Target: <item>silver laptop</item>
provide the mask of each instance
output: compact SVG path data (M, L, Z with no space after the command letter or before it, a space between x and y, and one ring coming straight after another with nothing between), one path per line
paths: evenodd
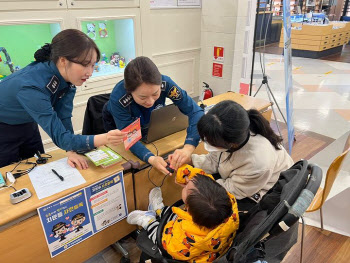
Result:
M182 113L180 111L176 105L172 104L171 105L165 106L161 108L153 110L151 113L150 121L148 127L148 131L145 131L147 135L142 138L142 141L146 143L150 143L174 133L178 132L187 128L188 126L188 117Z

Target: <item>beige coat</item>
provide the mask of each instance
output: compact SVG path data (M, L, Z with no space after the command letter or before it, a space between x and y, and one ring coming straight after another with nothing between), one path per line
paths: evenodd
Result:
M228 152L214 152L204 155L192 154L192 161L194 166L202 169L207 173L212 174L219 173L222 178L216 181L226 188L225 189L234 195L239 200L251 196L259 192L261 198L277 181L281 172L291 167L294 163L292 159L283 147L281 150L276 150L270 142L264 137L260 135L253 136L251 135L249 140L246 145L239 150L233 153L232 157L226 161L229 154Z

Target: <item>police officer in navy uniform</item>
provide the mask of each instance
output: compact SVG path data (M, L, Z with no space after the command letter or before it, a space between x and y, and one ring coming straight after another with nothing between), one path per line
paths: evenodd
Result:
M74 135L71 119L73 107L73 101L76 91L75 85L81 86L92 74L95 63L100 59L100 53L94 41L81 31L73 29L67 29L57 34L53 39L51 44L47 44L37 51L34 56L36 61L5 78L0 84L0 167L31 157L38 151L44 152L42 141L38 128L38 124L51 138L57 146L67 151L68 162L72 167L76 165L80 170L88 167L86 159L73 151L80 150L89 150L106 143L117 144L121 143L125 134L117 130L111 131L106 134L91 136Z
M120 81L114 88L111 94L110 99L105 105L103 111L104 125L106 130L114 129L117 127L120 131L129 125L138 118L140 118L142 128L147 126L150 120L150 115L153 110L164 106L166 98L171 99L181 112L185 114L189 117L189 125L187 129L187 135L184 147L175 151L169 158L170 162L170 167L176 169L181 165L190 159L192 153L199 142L200 138L197 131L197 123L204 113L202 109L187 95L186 91L182 90L169 76L161 75L155 64L148 57L137 57L129 63L125 69L124 76L124 80ZM129 149L140 159L150 164L165 174L169 173L166 169L167 164L162 157L155 156L139 141Z

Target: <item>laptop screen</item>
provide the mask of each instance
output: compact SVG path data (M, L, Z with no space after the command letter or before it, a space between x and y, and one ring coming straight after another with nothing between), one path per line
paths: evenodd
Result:
M148 127L148 131L143 128L143 134L147 133L148 134L141 139L146 143L150 143L174 133L178 132L187 128L188 126L188 117L182 113L176 105L172 104L171 105L165 106L161 108L153 110L151 113L150 121Z

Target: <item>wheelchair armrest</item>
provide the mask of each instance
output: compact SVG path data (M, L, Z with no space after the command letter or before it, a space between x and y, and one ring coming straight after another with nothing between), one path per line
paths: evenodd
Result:
M169 218L172 213L172 207L178 207L184 204L183 200L181 199L180 199L172 205L162 217L160 220L156 235L156 238L158 246L163 256L170 258L171 258L163 247L162 242L162 238L163 230L168 221Z

